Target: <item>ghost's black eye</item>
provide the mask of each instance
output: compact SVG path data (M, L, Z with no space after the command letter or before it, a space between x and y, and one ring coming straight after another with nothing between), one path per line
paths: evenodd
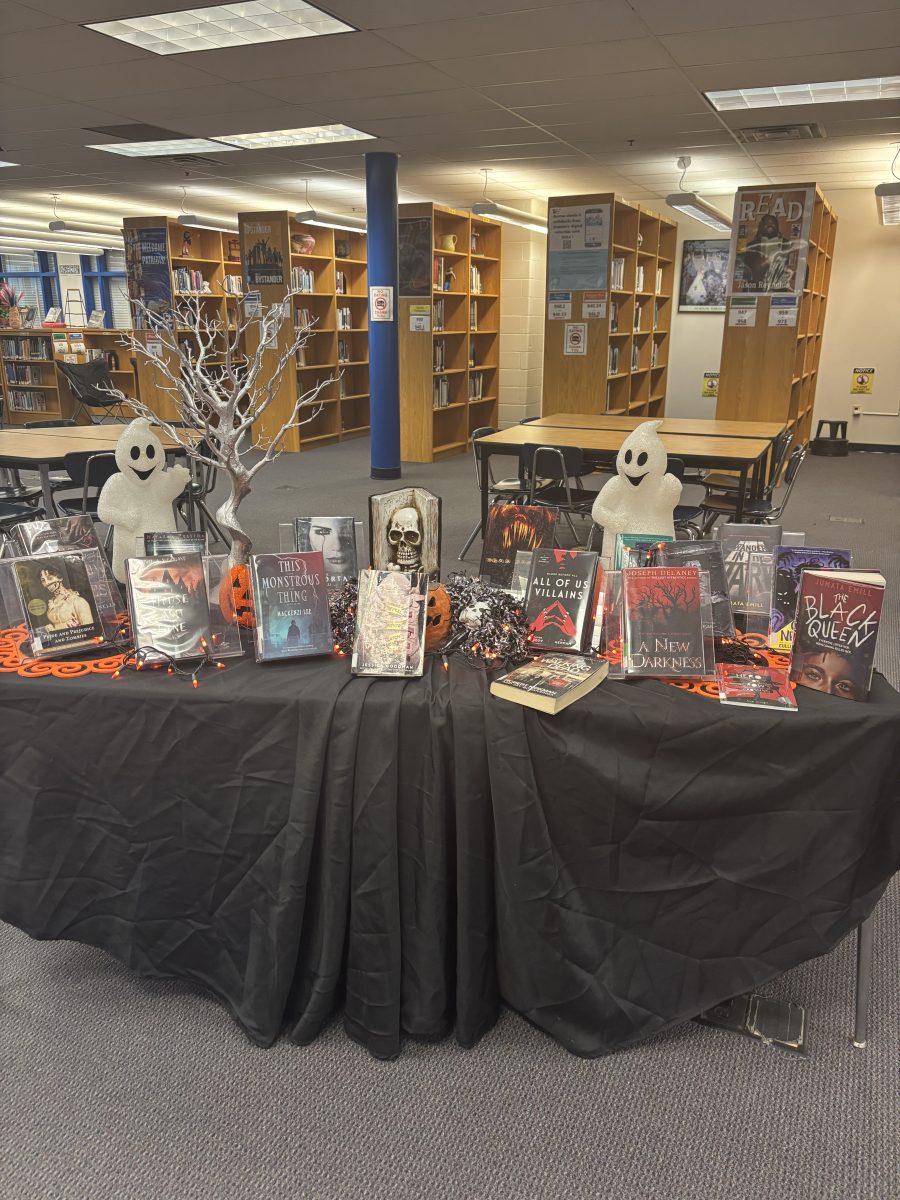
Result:
M648 456L646 452L641 452L637 458L637 466L643 466L647 462Z
M140 449L136 446L131 447L130 455L133 461L137 461L140 456Z
M155 448L152 444L148 444L146 448L146 454L147 458L152 460L155 456Z
M626 464L630 464L632 459L632 452L629 448L626 452L624 456L624 460Z

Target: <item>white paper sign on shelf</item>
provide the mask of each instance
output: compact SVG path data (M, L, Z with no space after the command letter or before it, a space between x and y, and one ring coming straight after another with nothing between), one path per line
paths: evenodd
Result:
M569 320L572 315L572 293L568 291L551 291L548 295L548 320Z
M369 291L369 316L371 321L389 322L393 320L393 288L389 286L370 286Z
M254 319L260 317L262 313L262 309L261 294L259 290L250 290L243 296L244 314L247 319Z
M586 355L587 341L587 324L583 322L565 324L564 355L573 355L582 356Z
M409 310L409 327L411 332L429 332L431 328L431 309L429 304L411 304Z
M607 312L607 290L584 291L582 298L582 316L585 320L592 319L605 319Z
M748 298L744 297L731 297L728 326L735 327L755 327L756 323L757 302L755 297Z
M771 296L768 320L768 327L793 327L797 325L798 313L798 298L794 296Z
M156 337L148 337L146 343L147 354L152 357L159 358L162 356L162 342L160 338Z

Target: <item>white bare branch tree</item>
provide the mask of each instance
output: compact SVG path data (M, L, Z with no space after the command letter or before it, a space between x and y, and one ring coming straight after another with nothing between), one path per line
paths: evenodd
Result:
M247 561L252 543L238 520L238 506L250 492L256 474L281 454L286 433L313 420L322 410L321 391L335 380L334 375L319 381L314 388L300 396L273 436L264 435L258 426L276 400L283 371L294 366L297 354L315 333L311 325L293 327L294 301L304 293L291 290L281 302L248 316L239 299L234 326L206 316L200 297L186 300L175 309L175 328L140 301L131 300L138 326L151 336L147 339L126 331L120 342L139 358L151 363L158 375L157 389L171 397L178 416L165 421L145 402L126 396L117 388L105 389L125 406L162 428L195 462L221 470L229 480L230 492L216 512L216 519L232 540L230 559L233 566ZM279 349L279 334L287 321L292 323L291 334ZM252 351L245 344L245 335L253 328L259 341Z

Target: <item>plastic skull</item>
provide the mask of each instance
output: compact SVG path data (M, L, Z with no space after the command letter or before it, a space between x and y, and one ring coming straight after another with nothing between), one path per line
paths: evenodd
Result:
M388 541L391 548L391 562L394 569L406 571L413 571L421 569L422 532L419 513L415 507L403 507L393 513L388 533Z

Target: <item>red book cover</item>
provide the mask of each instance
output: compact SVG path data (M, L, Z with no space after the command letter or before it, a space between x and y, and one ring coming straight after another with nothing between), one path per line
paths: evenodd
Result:
M783 710L790 712L797 711L797 706L787 672L777 668L743 664L739 665L719 663L716 667L720 701L725 704Z
M843 698L864 702L868 698L884 594L884 578L880 573L834 570L802 571L791 661L790 676L797 684Z
M705 671L704 640L701 614L699 570L695 567L671 568L623 568L622 585L625 636L624 663L627 674L651 676L701 676Z
M526 617L533 646L539 649L577 651L583 650L587 632L593 626L595 579L598 557L594 552L546 548L534 550L525 604Z
M512 582L513 570L517 551L530 551L553 544L558 516L557 510L540 506L494 505L489 508L483 546L480 573L487 583L499 588L508 588Z

